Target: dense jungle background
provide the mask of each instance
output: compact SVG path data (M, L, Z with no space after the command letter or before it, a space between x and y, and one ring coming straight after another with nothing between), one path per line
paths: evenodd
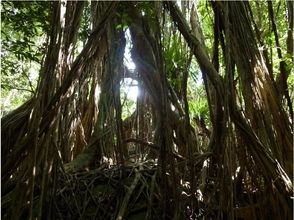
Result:
M166 1L60 1L1 1L1 215L2 219L127 219L131 220L150 219L218 219L239 220L270 219L285 220L293 218L293 100L294 96L293 51L293 1Z

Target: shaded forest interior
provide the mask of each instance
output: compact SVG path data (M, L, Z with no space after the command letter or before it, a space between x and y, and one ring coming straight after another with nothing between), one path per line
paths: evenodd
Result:
M2 69L1 98L1 213L2 219L165 219L225 219L234 220L271 219L284 220L293 218L293 93L294 77L291 73L293 66L293 1L287 1L206 1L146 1L142 2L96 1L63 1L46 2L1 2L1 27L2 39L1 62Z

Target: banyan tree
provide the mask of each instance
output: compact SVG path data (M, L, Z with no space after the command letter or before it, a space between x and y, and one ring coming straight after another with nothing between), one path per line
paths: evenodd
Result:
M42 3L47 12L37 18L48 25L48 30L43 32L44 48L39 65L38 81L30 97L17 108L3 115L1 119L1 203L3 219L244 219L293 219L293 213L293 90L290 79L293 59L293 2L201 1L152 1L148 2L134 1L63 1L46 2L2 2L2 22L4 37L14 32L4 32L21 9L28 15ZM131 104L123 91L126 84L137 87L138 94ZM194 115L193 108L199 96L206 104L206 110ZM133 64L133 69L126 63L126 53ZM10 38L3 37L4 45L9 45ZM202 85L203 91L195 88Z

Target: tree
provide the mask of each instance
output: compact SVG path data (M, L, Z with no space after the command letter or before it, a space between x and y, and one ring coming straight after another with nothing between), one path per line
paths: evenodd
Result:
M7 219L57 218L134 219L142 218L179 219L203 217L207 219L267 219L273 216L277 219L289 219L293 217L291 204L293 171L292 124L293 113L289 87L289 80L293 57L293 8L290 2L277 3L267 2L209 2L205 3L181 2L181 10L175 2L78 2L64 1L42 5L50 14L46 54L40 66L39 80L31 98L16 109L2 117L2 218ZM136 80L140 91L134 112L123 118L125 102L121 97L121 83L126 77ZM30 11L38 11L32 18L33 24L40 22L40 9L32 3L22 5L25 16ZM132 44L131 57L136 66L135 70L129 70L124 61L126 44ZM203 80L202 90L205 95L194 94L202 89L195 83L197 75L195 71L200 72ZM21 54L18 49L8 48L8 56L3 60L17 61L10 54ZM284 10L289 15L289 20L282 20L275 11ZM27 62L36 59L39 55L28 52L26 56ZM286 39L282 41L279 35L279 30L288 30ZM6 31L20 30L15 22ZM266 41L271 39L276 43L269 45ZM9 77L10 63L5 69ZM197 95L201 97L201 105L196 99ZM205 13L214 15L205 19ZM29 48L31 40L23 45ZM38 33L32 33L32 37L37 37ZM268 22L264 21L264 16L269 18ZM16 7L9 5L11 11ZM21 46L21 41L14 48ZM130 39L125 38L129 32Z

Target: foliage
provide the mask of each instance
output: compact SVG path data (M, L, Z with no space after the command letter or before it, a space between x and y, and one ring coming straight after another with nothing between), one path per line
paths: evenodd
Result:
M46 39L49 29L49 25L48 20L50 4L47 2L40 4L37 2L29 2L3 1L1 4L1 13L2 17L1 24L1 36L2 40L1 57L1 90L2 114L4 114L21 104L26 100L31 97L34 92L37 82L38 74L43 57L46 51Z
M132 115L136 109L136 104L138 92L138 82L129 78L125 78L121 83L121 90L120 94L122 106L122 119L124 120L128 117Z

